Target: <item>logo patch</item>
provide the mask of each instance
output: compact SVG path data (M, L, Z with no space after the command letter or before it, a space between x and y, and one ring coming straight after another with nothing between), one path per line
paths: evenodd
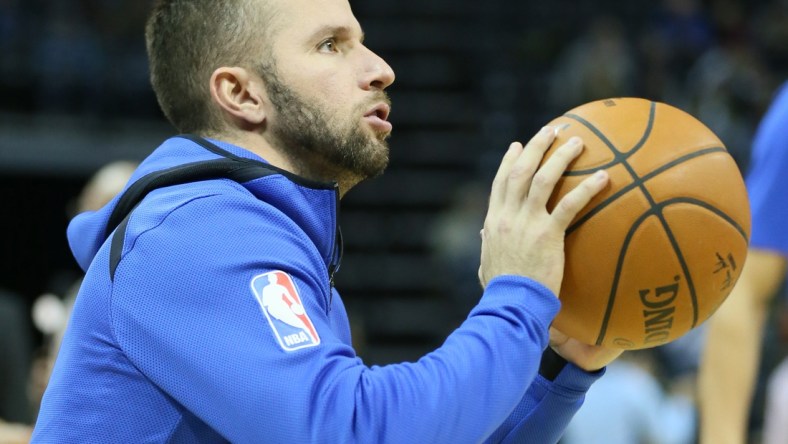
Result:
M289 275L281 271L273 271L255 276L251 282L251 288L274 334L283 350L291 351L319 345L320 339L312 322L305 310L295 284Z

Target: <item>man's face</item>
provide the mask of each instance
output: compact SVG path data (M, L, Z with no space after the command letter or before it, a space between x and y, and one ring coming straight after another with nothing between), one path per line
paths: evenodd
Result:
M394 73L388 64L362 44L363 33L346 0L282 0L275 2L278 12L274 18L276 32L272 35L272 59L276 62L273 66L264 62L261 71L274 112L269 117L269 131L282 150L301 150L327 164L326 171L340 170L362 179L376 176L383 172L388 162L388 147L386 141L393 127L387 120L390 102L383 90L394 81Z

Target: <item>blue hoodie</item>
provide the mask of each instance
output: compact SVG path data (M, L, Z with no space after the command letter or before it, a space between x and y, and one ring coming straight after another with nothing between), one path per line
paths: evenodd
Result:
M508 442L555 443L582 402L585 391L603 372L587 373L555 356L547 346L549 325L561 306L557 298L539 283L519 276L501 276L490 282L478 305L438 349L413 363L367 367L353 350L346 310L331 280L339 264L338 193L335 185L311 182L272 167L251 152L229 144L182 135L165 141L137 170L123 193L98 212L81 214L69 225L68 238L75 257L86 272L42 406L33 436L33 442L304 443L455 443Z

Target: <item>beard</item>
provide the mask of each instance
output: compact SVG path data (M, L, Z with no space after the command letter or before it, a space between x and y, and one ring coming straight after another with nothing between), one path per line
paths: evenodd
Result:
M276 125L270 127L270 131L280 147L300 169L300 173L320 179L341 181L345 179L355 182L376 177L382 174L389 162L389 148L386 140L389 134L365 131L360 122L363 115L369 107L381 102L390 103L388 96L381 90L369 103L362 104L343 116L321 107L318 103L305 100L295 91L279 79L273 67L261 68L261 76L265 79L268 96L277 113Z

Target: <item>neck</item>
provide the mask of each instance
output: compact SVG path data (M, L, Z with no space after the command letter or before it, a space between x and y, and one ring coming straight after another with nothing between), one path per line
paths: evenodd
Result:
M259 134L247 132L229 134L225 133L207 136L230 143L245 149L259 156L272 165L307 179L323 182L336 182L339 188L340 199L352 188L360 182L363 178L333 165L321 158L311 153L298 152L294 150L282 150L271 144L266 138Z

